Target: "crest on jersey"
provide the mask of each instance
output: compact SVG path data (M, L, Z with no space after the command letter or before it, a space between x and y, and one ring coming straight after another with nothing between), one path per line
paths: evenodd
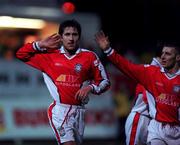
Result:
M82 69L82 65L80 64L76 64L75 66L75 70L76 72L80 72Z
M180 86L176 85L173 87L173 91L176 93L179 93L180 91Z

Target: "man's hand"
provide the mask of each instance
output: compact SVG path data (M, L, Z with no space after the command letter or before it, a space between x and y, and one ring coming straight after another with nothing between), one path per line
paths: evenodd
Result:
M83 99L84 101L92 89L92 87L91 86L87 86L85 87L84 87L78 90L75 96L75 99L80 100L83 102Z
M50 49L56 49L60 47L61 43L61 36L58 34L54 34L46 38L39 41L38 44L40 48L46 48L47 50Z
M95 34L95 39L100 48L104 51L108 49L110 47L110 43L107 35L106 37L103 31L101 31Z

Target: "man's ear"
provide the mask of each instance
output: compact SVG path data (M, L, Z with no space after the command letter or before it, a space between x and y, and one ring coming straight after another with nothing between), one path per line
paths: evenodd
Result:
M179 53L176 57L176 61L179 62L180 62L180 55Z

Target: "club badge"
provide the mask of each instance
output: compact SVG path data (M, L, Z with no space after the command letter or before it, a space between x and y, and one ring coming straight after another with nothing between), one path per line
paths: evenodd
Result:
M80 64L76 64L75 67L75 71L79 73L82 69L82 65Z
M180 89L180 86L176 85L173 87L173 91L176 93L179 93Z

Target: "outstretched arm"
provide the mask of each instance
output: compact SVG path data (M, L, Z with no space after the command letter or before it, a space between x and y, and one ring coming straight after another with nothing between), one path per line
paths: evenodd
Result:
M110 46L110 42L107 35L106 37L105 34L101 31L102 32L98 32L95 36L95 39L100 48L101 48L108 57L109 60L123 73L127 76L136 81L136 82L141 84L145 86L147 85L148 81L152 81L146 76L150 76L150 71L149 67L142 65L138 65L133 63L129 61L125 58L119 54L113 49Z

